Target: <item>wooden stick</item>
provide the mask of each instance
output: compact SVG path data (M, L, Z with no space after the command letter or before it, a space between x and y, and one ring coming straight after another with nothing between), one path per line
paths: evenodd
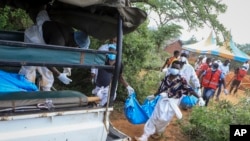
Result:
M94 97L87 97L88 102L96 102L100 101L100 98L96 96L92 96Z

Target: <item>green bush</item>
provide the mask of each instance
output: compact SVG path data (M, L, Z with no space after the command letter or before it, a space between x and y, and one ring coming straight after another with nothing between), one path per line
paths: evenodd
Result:
M215 105L211 107L198 107L198 106L193 108L189 118L188 122L180 121L180 124L183 132L193 140L191 141L228 141L229 137L230 125L234 125L239 124L243 125L250 124L250 100L245 98L242 98L238 104L234 105L230 102L225 100L223 100L217 103L215 103Z

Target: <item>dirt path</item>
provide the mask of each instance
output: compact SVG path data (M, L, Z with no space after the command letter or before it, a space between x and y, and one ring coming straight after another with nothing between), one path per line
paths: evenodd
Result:
M128 122L123 113L123 112L114 111L111 116L111 121L117 129L118 129L132 138L132 141L134 141L134 137L136 136L140 136L143 132L143 129L144 125L134 125ZM191 139L189 139L184 135L182 133L180 128L176 122L176 118L174 118L170 123L168 127L166 129L166 133L165 131L164 137L161 141L191 141ZM245 77L243 81L244 85L241 85L241 86L236 95L225 95L222 90L222 92L220 96L220 100L228 100L232 102L232 103L236 103L238 102L240 98L245 97L245 92L246 88L250 88L250 77L248 76L246 77ZM191 110L186 110L188 111L182 111L183 116L183 120L187 120L190 114L191 114ZM227 82L229 82L233 76L233 73L231 73L227 76L226 81ZM216 102L215 99L212 99L209 104L209 106L214 106L212 105ZM149 141L160 141L158 140L154 140L150 139ZM229 91L229 84L227 88Z

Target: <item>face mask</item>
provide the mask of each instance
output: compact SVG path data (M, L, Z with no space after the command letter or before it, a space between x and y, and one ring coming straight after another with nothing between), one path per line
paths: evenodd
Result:
M186 60L186 57L181 57L180 60L182 62L186 62L187 58Z
M179 74L179 70L174 68L170 68L169 70L170 74L175 75Z
M229 66L231 64L229 63L226 65Z
M209 66L210 66L212 65L212 61L210 64L209 62Z

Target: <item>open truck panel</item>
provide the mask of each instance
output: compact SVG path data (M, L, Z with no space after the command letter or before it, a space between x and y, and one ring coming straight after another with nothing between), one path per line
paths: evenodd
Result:
M97 107L94 103L97 97L89 97L80 92L72 90L65 90L46 92L39 91L33 92L12 92L0 93L0 140L5 141L60 141L127 141L132 139L113 127L109 120L109 116L113 109L113 99L116 85L121 64L122 48L122 36L135 30L140 24L144 22L147 16L145 12L139 9L127 6L128 1L124 0L111 0L107 1L99 0L28 0L0 0L0 8L7 5L16 8L20 8L26 10L33 21L38 9L41 5L46 5L50 6L48 13L51 19L71 26L77 29L84 31L89 35L98 39L103 40L117 37L117 55L115 67L105 65L105 54L111 52L88 49L69 48L64 46L44 45L23 42L24 38L23 32L11 31L0 31L0 63L1 67L20 67L21 65L34 66L44 66L67 67L89 69L93 67L100 68L114 69L114 77L112 81L110 92L110 98L106 107ZM67 56L63 58L60 56Z

